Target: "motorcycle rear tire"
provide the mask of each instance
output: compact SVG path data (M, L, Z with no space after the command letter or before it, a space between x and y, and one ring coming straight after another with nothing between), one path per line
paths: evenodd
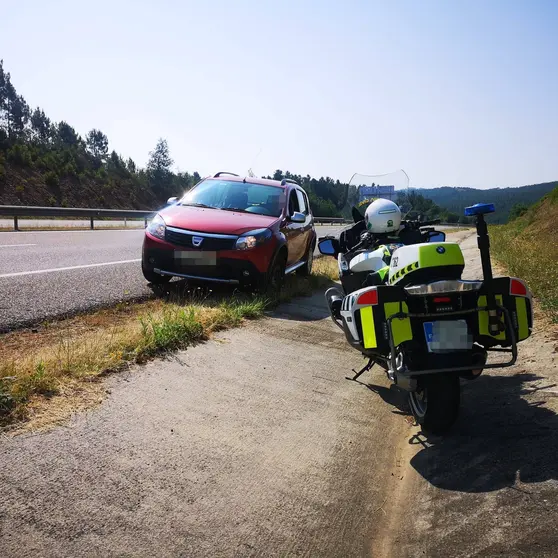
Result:
M460 384L458 374L441 373L422 377L417 391L409 393L409 403L415 419L425 432L437 435L446 434L458 418L460 405Z

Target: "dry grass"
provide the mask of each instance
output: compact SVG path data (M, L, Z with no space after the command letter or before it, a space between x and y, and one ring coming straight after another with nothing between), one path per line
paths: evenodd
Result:
M523 216L505 225L490 227L491 245L495 258L503 264L511 275L516 276L525 280L539 301L542 309L546 311L553 322L558 324L558 188L532 208Z
M0 425L6 426L26 420L36 428L66 419L71 412L90 406L103 398L104 389L99 377L118 371L168 351L184 348L208 339L213 332L240 326L245 319L259 319L274 302L258 297L246 295L229 295L225 298L212 294L198 295L190 293L185 296L176 295L137 303L123 304L93 313L43 325L36 329L0 335ZM316 259L314 273L309 277L288 277L281 301L297 296L306 295L331 283L332 279L337 279L335 259Z

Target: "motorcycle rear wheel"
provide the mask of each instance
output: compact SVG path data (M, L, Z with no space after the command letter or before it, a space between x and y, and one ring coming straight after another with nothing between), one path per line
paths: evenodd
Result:
M459 376L455 374L441 373L423 376L416 391L409 393L409 403L415 419L425 432L437 435L446 433L458 419L460 404L460 389Z

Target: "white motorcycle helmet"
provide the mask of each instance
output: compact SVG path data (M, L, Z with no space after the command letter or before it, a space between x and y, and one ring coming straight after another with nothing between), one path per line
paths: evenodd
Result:
M365 220L367 231L377 234L391 233L399 230L402 218L400 208L393 202L389 200L380 198L373 201L366 210L365 215Z

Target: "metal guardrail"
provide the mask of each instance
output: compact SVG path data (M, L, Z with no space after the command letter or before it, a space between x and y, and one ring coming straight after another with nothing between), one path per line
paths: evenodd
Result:
M105 218L128 219L144 219L145 226L147 226L147 220L157 212L155 211L126 210L83 208L46 207L36 206L22 206L0 205L0 216L13 217L14 221L14 230L19 231L19 219L25 217L72 217L90 220L90 228L94 230L94 221ZM315 217L315 224L342 224L349 221L342 218L322 217Z
M150 216L154 215L155 211L123 210L87 208L73 208L51 207L29 206L0 206L0 216L14 217L14 230L19 231L19 226L18 219L24 217L70 217L86 219L90 219L90 228L94 230L94 221L103 218L132 219L144 219L145 227L147 224L147 220Z

